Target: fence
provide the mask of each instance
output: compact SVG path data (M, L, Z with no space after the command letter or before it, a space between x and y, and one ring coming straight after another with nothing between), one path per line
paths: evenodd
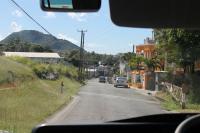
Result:
M163 82L165 83L161 83L166 87L166 89L171 95L174 99L175 100L180 103L180 104L183 110L185 108L186 100L186 95L183 91L183 88L180 87L172 84L171 83Z

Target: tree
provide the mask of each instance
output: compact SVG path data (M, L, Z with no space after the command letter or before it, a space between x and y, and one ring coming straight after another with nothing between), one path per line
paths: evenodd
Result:
M179 64L184 68L184 72L190 73L194 73L195 66L195 62L200 58L200 52L199 54L200 46L200 31L198 30L194 30L176 29L172 29L170 33L170 40L173 44L177 45L180 57Z
M135 56L131 58L128 64L129 64L129 65L131 69L131 70L135 70L139 71L142 64L145 60L143 56Z
M52 52L52 50L48 47L42 46L37 44L33 44L28 42L23 42L25 41L20 40L20 38L14 38L13 40L13 38L9 40L7 44L4 44L0 46L1 50L3 51L18 52Z
M123 53L122 59L127 62L129 62L132 58L136 56L135 53L129 52L124 54Z
M183 68L185 73L194 73L195 61L197 61L200 57L200 52L199 54L200 46L200 32L199 30L195 30L177 29L155 29L155 38L158 44L158 50L156 51L166 51L161 54L158 54L158 56L163 58L163 54L165 54L165 57L167 52L167 61L176 63L178 65Z
M144 62L148 69L148 70L153 71L157 70L155 69L159 67L160 69L160 61L156 59L158 58L152 58L150 59L144 59Z
M65 61L67 61L71 63L75 66L78 67L79 66L80 54L79 50L73 50L70 52L66 52L64 56Z

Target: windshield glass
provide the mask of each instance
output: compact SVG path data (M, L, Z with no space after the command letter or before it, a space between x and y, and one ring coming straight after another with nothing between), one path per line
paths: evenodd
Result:
M112 23L109 14L109 10L108 1L102 1L102 7L100 11L95 13L70 13L44 12L40 9L39 0L4 0L0 6L1 8L0 18L1 22L0 27L0 110L0 131L7 131L11 133L25 133L30 132L33 127L42 123L57 124L101 123L110 121L154 114L178 112L199 112L200 108L200 88L198 84L200 80L199 72L200 68L200 31L196 30L174 29L147 29L118 27ZM117 79L125 81L118 81Z

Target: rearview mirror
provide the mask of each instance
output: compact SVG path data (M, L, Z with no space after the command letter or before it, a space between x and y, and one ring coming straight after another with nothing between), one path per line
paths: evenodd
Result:
M59 12L94 12L99 10L101 6L101 0L41 0L41 6L42 10L46 11Z

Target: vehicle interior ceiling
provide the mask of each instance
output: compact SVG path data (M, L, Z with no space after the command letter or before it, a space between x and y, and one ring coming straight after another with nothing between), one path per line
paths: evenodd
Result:
M113 23L119 26L137 28L177 28L196 29L200 29L200 11L199 4L200 6L200 1L196 0L125 0L109 0L110 6L110 13ZM104 124L94 125L88 125L86 126L82 125L70 126L70 125L62 127L63 126L55 126L49 127L44 125L42 129L37 130L37 133L47 132L51 133L59 131L60 133L65 132L103 132L108 131L123 132L126 128L126 132L130 132L128 130L142 133L147 131L152 132L162 132L166 133L170 132L174 132L178 125L182 122L188 118L189 118L198 114L189 113L179 114L173 113L175 114L155 115L150 116L134 118L123 120L108 122ZM189 130L180 131L184 133ZM199 115L197 119L200 119ZM200 126L200 123L196 124Z
M122 0L110 0L110 4L111 18L112 20L116 25L128 27L152 28L199 28L200 26L200 13L199 15L200 10L198 6L200 1L196 0L166 0L162 1L158 0L149 1L145 0L128 0L125 2Z

